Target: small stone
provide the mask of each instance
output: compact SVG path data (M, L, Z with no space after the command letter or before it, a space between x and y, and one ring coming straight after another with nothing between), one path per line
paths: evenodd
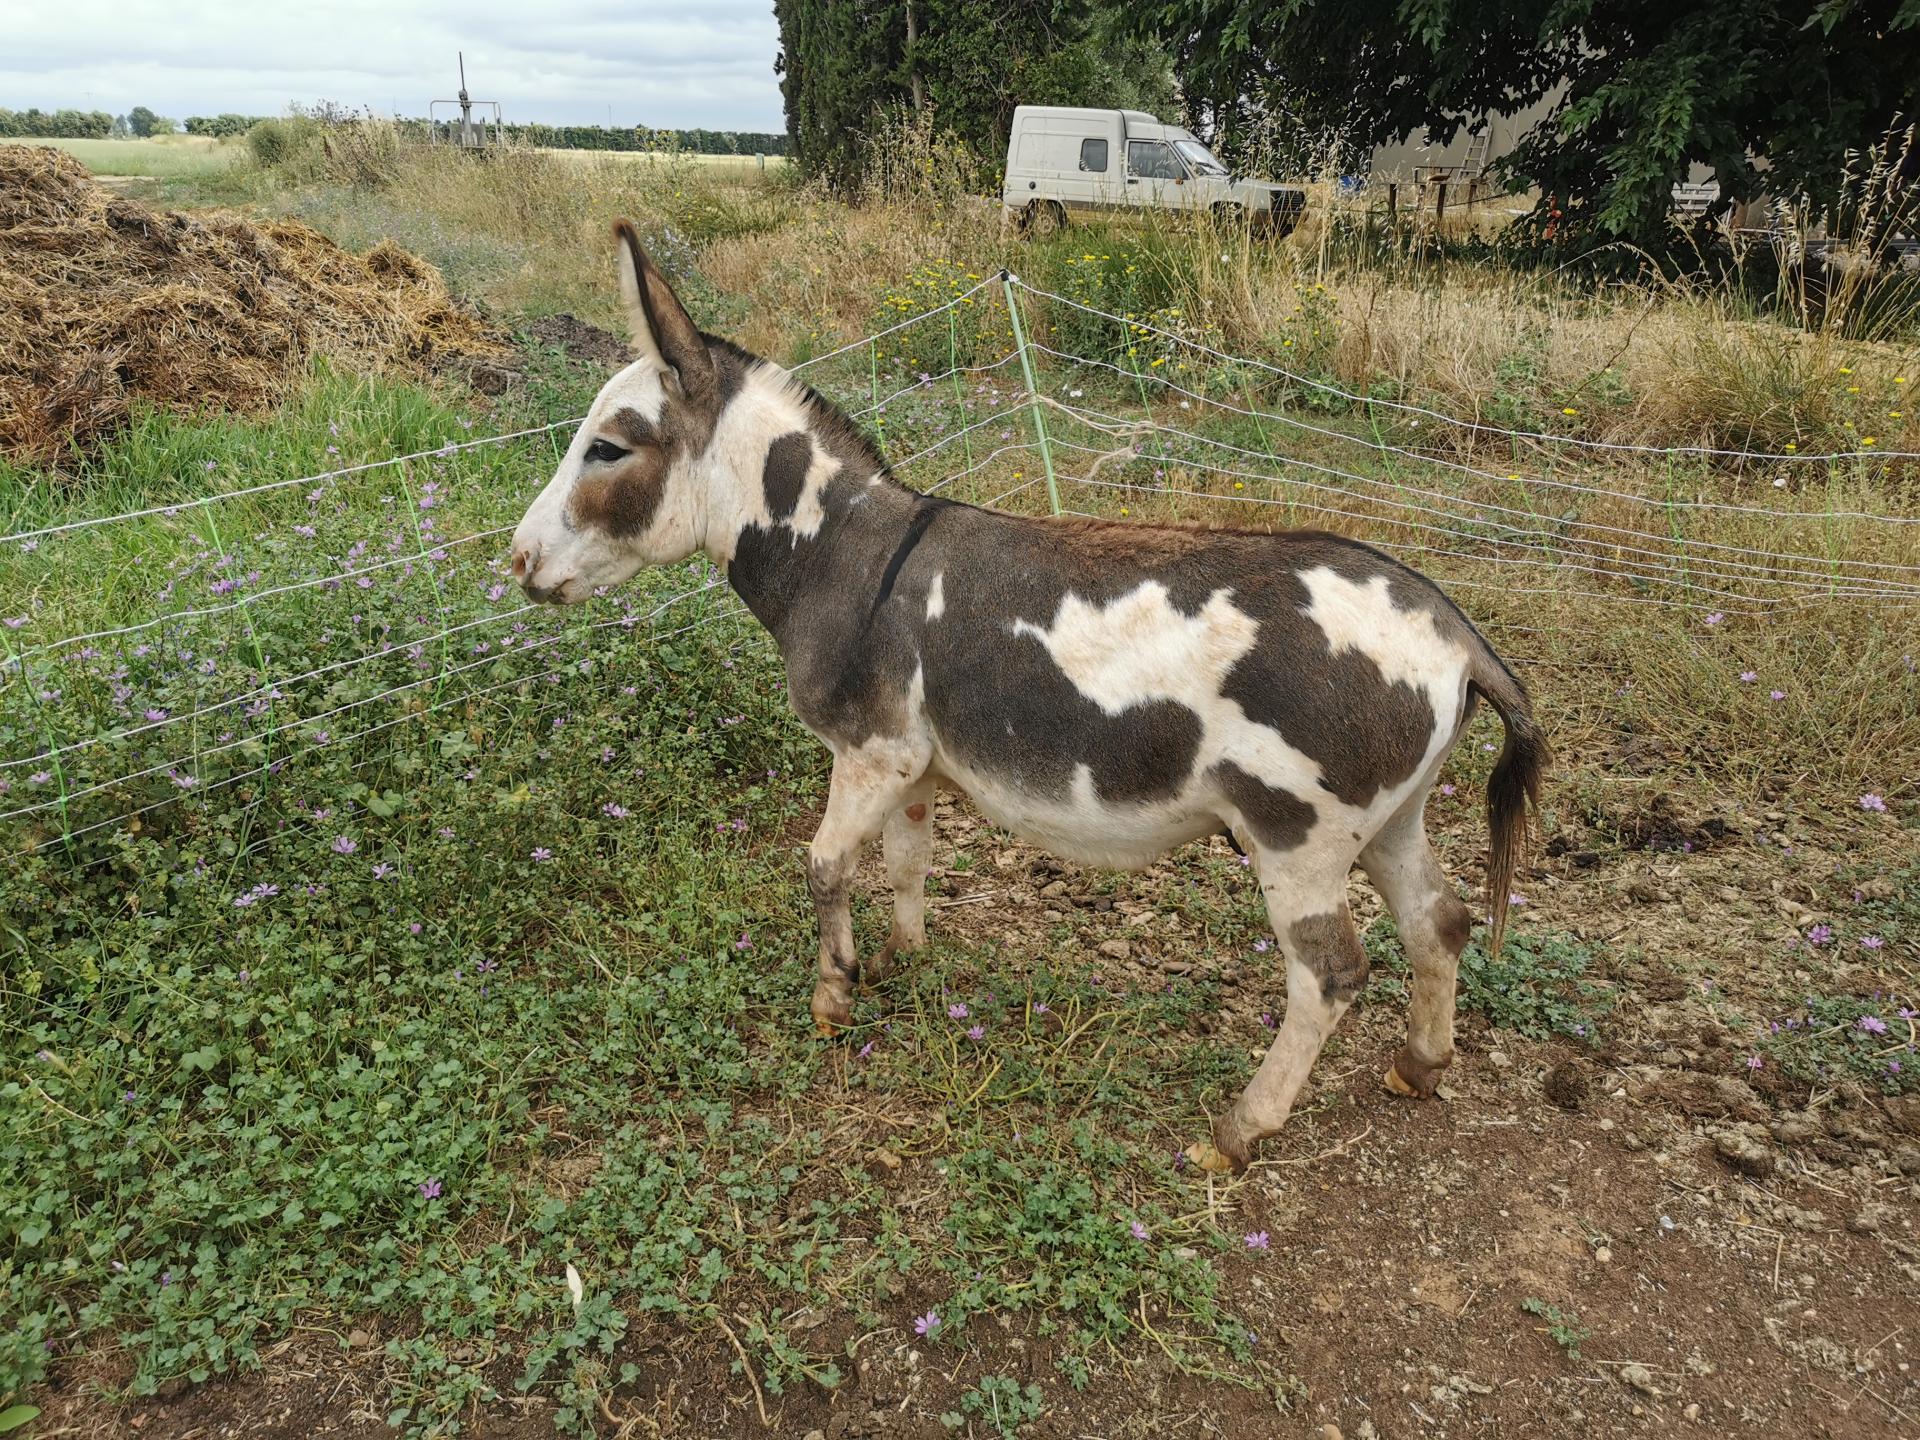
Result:
M1635 1389L1650 1396L1657 1397L1660 1393L1655 1385L1651 1371L1643 1364L1633 1363L1622 1367L1620 1371L1620 1378Z
M1336 1425L1329 1423L1322 1426L1316 1433L1316 1440L1343 1440L1342 1433Z
M1865 1235L1879 1232L1893 1216L1892 1206L1882 1203L1874 1202L1865 1205L1847 1221L1846 1228L1853 1233Z
M1599 1123L1599 1129L1605 1132L1609 1132L1616 1128L1613 1120L1609 1118L1602 1118Z
M1097 951L1102 956L1117 960L1127 960L1131 954L1131 947L1129 942L1123 939L1111 939L1100 943L1097 947Z
M1771 1175L1777 1166L1777 1156L1773 1151L1749 1135L1739 1131L1727 1130L1717 1134L1714 1140L1716 1154L1733 1169L1742 1174L1758 1177Z
M362 1328L353 1328L347 1336L347 1342L351 1348L359 1349L371 1345L374 1339L370 1332Z
M869 1155L870 1160L890 1171L899 1169L903 1162L900 1156L885 1147L876 1147Z
M1691 1422L1697 1422L1703 1410L1698 1402L1688 1404L1682 1411L1683 1417Z
M1171 975L1183 977L1192 974L1194 967L1192 963L1183 961L1166 961L1161 964L1162 970Z
M1596 1248L1594 1252L1594 1258L1600 1263L1604 1264L1610 1262L1611 1258L1611 1251L1609 1247L1603 1245Z
M1511 1056L1501 1050L1492 1050L1488 1056L1489 1063L1498 1069L1505 1069L1510 1068L1513 1062Z
M825 1440L825 1435L823 1431L817 1428L806 1433L802 1440Z
M1061 911L1049 908L1042 911L1042 917L1044 921L1051 923L1057 923L1061 921L1065 918Z
M1792 1145L1803 1144L1820 1137L1825 1129L1818 1118L1806 1112L1792 1112L1779 1117L1770 1128L1773 1138L1780 1143Z
M1902 1145L1893 1150L1892 1162L1895 1169L1905 1176L1920 1176L1920 1146Z
M1068 892L1068 886L1064 880L1054 880L1042 888L1041 895L1047 898L1058 898L1066 896Z

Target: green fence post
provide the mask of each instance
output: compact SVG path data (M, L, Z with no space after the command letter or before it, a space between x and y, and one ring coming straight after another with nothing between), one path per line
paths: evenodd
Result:
M1061 506L1048 433L1031 363L1028 344L1015 290L1022 282L1008 270L1002 270L1001 277L1011 325L1019 352L1025 382L1030 399L1032 418L1043 461L1051 510L1055 516L1061 515Z

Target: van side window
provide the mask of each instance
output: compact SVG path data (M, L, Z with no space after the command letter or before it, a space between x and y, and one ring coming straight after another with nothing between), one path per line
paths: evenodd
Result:
M1107 138L1088 138L1081 141L1079 168L1081 172L1105 173L1108 168L1109 153Z
M1131 174L1138 177L1171 180L1183 180L1185 173L1170 146L1162 142L1146 141L1130 141L1128 147L1128 167Z

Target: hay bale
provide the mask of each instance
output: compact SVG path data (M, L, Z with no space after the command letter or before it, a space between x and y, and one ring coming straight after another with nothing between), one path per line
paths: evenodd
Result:
M357 257L305 225L218 212L199 217L151 210L98 186L81 163L56 148L0 145L0 450L16 461L57 464L123 426L136 403L183 411L263 412L283 400L319 353L366 372L422 374L505 350L501 338L452 296L434 267L388 241Z

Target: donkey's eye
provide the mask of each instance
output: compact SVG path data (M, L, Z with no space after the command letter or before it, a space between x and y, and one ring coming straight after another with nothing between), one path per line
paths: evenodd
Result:
M585 453L585 457L588 461L598 463L610 463L626 457L629 451L604 439L597 439L590 445Z

